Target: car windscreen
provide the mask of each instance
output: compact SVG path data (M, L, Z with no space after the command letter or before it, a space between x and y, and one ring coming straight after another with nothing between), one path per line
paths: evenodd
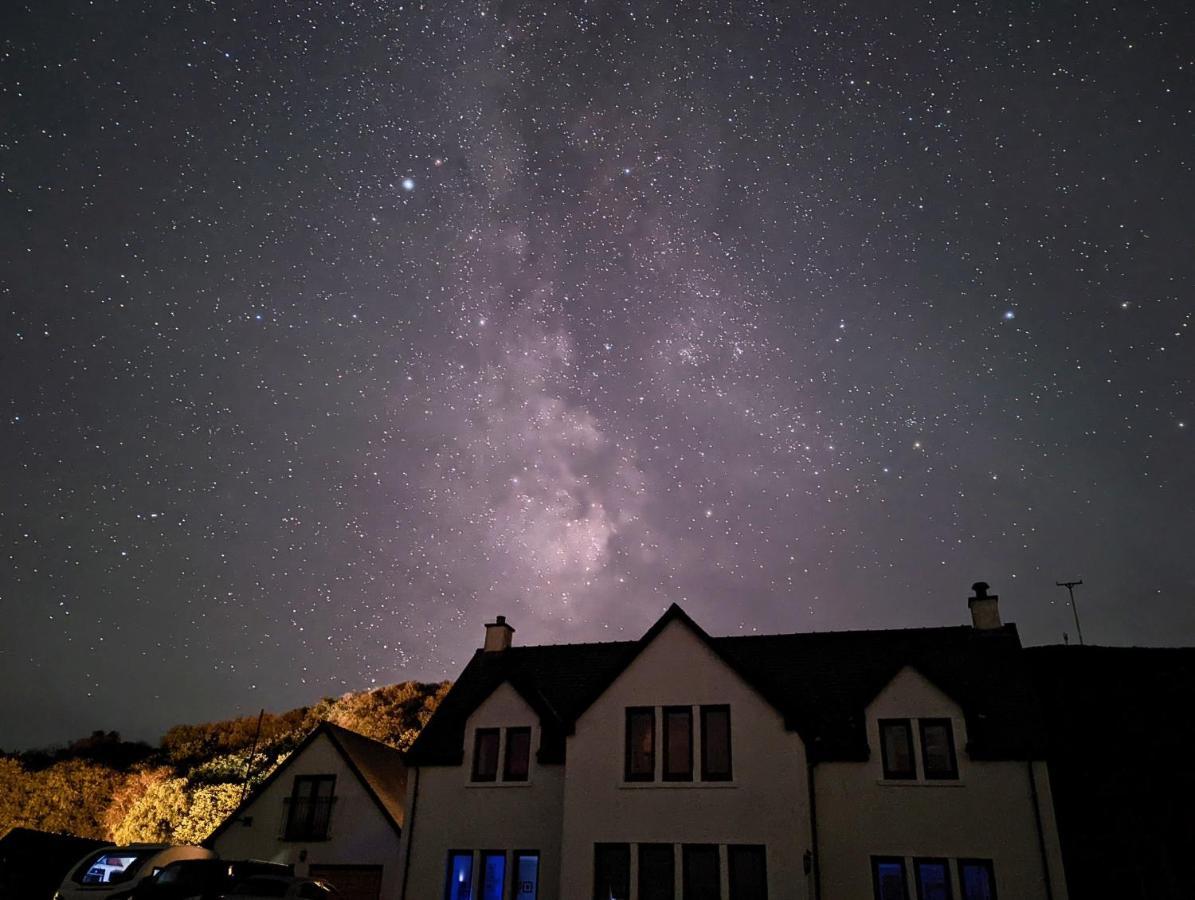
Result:
M82 864L75 872L72 879L76 884L87 885L117 884L131 881L147 859L159 850L139 851L125 849L101 851Z

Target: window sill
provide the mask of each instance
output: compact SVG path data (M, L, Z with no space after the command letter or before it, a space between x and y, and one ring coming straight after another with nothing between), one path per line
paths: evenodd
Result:
M876 782L880 786L909 787L942 787L955 788L964 787L965 783L960 779L891 779L879 778Z
M734 781L690 781L686 782L674 781L652 781L650 782L622 782L618 785L619 789L632 790L658 790L679 789L684 790L707 789L735 789L739 785Z
M529 779L524 781L467 781L464 785L468 788L484 789L523 788L529 788L535 783Z

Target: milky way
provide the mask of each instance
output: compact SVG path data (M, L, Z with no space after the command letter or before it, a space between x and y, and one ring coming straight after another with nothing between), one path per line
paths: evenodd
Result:
M970 582L989 580L1028 643L1059 641L1074 625L1056 581L1078 577L1085 638L1100 643L1175 643L1195 640L1192 316L1195 128L1195 20L1185 4L1019 5L1010 12L973 4L482 3L10 3L0 15L0 137L2 341L0 747L47 743L103 727L150 738L169 724L287 706L396 679L453 677L480 641L482 620L505 612L522 642L634 638L673 600L714 633L963 623Z

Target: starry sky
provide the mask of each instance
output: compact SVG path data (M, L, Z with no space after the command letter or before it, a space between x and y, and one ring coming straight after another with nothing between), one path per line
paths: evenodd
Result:
M0 747L41 745L103 728L151 740L170 724L276 709L395 680L453 678L482 639L482 622L505 612L523 643L635 638L674 600L714 634L964 624L970 583L987 579L1027 644L1076 639L1061 580L1084 578L1077 595L1088 643L1195 643L1192 319L1195 315L1195 16L1186 3L775 2L176 2L36 0L0 10L0 613Z

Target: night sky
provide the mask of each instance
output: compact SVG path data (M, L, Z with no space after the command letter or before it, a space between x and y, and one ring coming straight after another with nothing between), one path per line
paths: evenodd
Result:
M191 3L36 0L0 10L0 747L43 745L103 728L153 740L167 725L292 706L379 683L456 677L494 614L507 614L521 643L635 638L674 600L713 634L963 624L972 581L988 580L1027 644L1076 640L1061 580L1084 578L1078 602L1088 643L1195 643L1195 328L1195 16L1186 3L645 2Z

